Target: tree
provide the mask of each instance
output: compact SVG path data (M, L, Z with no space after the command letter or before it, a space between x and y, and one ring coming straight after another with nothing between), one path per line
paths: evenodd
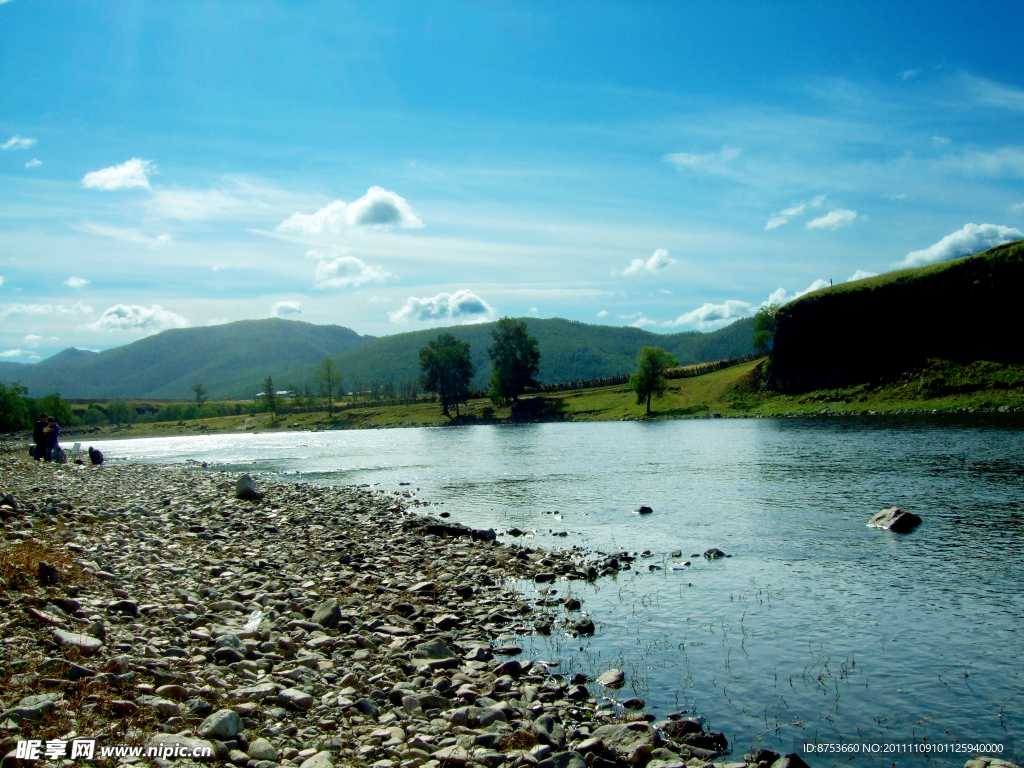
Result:
M637 396L637 404L643 404L646 400L646 414L651 415L651 396L661 397L665 392L667 385L664 374L667 369L679 364L677 360L660 347L643 347L638 356L638 369L630 378L630 384Z
M269 374L263 384L263 396L265 408L276 417L279 401L272 378Z
M30 427L29 407L26 398L27 388L16 382L7 387L0 382L0 433L5 433Z
M202 383L195 383L191 388L195 395L196 404L198 409L201 410L204 404L208 399L206 386Z
M754 332L753 346L756 352L763 354L770 354L773 348L777 321L777 314L781 308L779 304L773 303L762 306L755 315L753 328Z
M468 343L456 339L451 333L444 333L439 335L435 341L430 342L419 351L421 375L421 384L425 390L435 392L441 401L443 414L450 417L449 408L453 403L459 416L459 404L467 401L470 390L470 383L475 373Z
M134 419L135 411L123 401L119 400L115 400L108 403L107 408L107 418L112 422L117 425L124 423L131 423Z
M490 383L489 395L494 402L500 405L511 403L513 413L518 405L518 399L527 387L537 386L536 375L539 369L540 354L537 340L529 335L525 322L507 317L500 319L491 333L494 343L488 350L493 367Z
M319 385L320 395L327 407L329 414L333 414L335 393L341 390L341 374L333 360L326 356L322 361L318 369L316 377Z

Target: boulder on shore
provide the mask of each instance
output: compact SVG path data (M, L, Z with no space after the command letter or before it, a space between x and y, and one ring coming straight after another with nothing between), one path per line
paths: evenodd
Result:
M915 514L906 512L897 506L883 510L873 516L867 524L868 527L878 528L896 533L908 533L922 523L922 519Z
M253 478L248 474L244 474L237 479L236 486L236 497L243 500L259 501L263 500L265 494L259 491Z

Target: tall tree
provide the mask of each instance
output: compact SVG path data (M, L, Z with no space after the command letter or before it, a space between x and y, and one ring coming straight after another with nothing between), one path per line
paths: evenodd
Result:
M207 394L207 390L204 383L195 383L191 388L195 395L195 399L197 404L197 408L201 410L204 404L208 399Z
M26 398L27 388L16 382L8 386L0 383L0 434L26 428L31 425L29 417L29 408Z
M753 328L754 332L753 346L756 352L763 354L770 354L773 348L777 321L777 313L781 308L779 304L773 303L762 306L755 315Z
M470 383L475 373L468 344L457 339L451 333L444 333L420 349L421 384L425 390L435 392L441 401L443 414L450 417L449 407L454 404L457 417L459 413L459 404L467 401L470 390Z
M536 376L538 372L540 355L537 340L529 335L525 322L507 317L500 319L491 333L494 343L487 349L494 368L491 377L489 394L493 401L502 405L510 403L514 412L518 404L518 399L527 387L537 386Z
M643 404L646 400L646 415L651 413L651 400L652 396L662 397L667 387L664 374L667 369L679 364L676 359L660 347L643 347L638 356L638 369L630 378L630 383L637 396L637 404Z
M320 394L321 398L327 407L329 414L333 414L335 393L341 390L341 375L339 370L333 360L326 356L321 362L316 375L319 386Z
M276 417L279 400L273 381L272 376L268 375L263 384L263 388L264 404L268 411Z

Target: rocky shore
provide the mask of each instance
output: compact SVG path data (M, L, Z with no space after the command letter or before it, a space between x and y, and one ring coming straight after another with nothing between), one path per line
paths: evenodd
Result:
M577 550L545 551L498 543L493 531L476 531L425 515L412 489L400 494L286 483L261 483L258 489L231 475L169 467L44 465L9 455L0 457L0 734L4 768L48 763L18 758L16 741L95 738L100 746L209 746L208 764L271 768L495 766L689 768L710 763L781 768L803 765L799 758L765 751L732 757L726 739L680 712L658 722L637 698L616 702L625 675L609 669L596 680L561 672L557 659L525 659L516 639L531 633L593 634L594 625L565 587L574 579L597 579L613 570ZM120 763L184 764L184 760L127 756ZM513 580L532 579L538 587L531 594L511 588Z

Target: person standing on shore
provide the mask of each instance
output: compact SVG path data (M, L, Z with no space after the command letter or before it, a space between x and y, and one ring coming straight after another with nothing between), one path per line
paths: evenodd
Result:
M32 455L35 460L41 460L45 459L47 434L46 433L47 421L47 415L44 413L40 413L38 419L34 424L33 437L35 445L34 451Z
M46 446L45 461L50 462L55 460L59 462L59 453L60 449L58 440L60 429L53 416L47 418L46 437Z

